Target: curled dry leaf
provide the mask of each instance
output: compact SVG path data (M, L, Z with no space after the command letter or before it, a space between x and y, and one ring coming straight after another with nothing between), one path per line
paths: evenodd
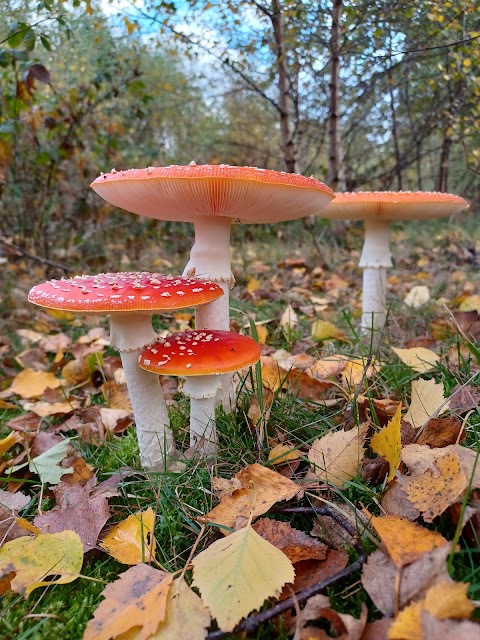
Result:
M138 564L121 574L117 580L106 587L102 593L104 599L97 608L92 619L88 623L82 640L109 640L133 629L139 632L135 635L135 640L145 640L151 637L165 617L168 593L174 576L145 564Z
M462 423L457 417L447 417L445 418L431 418L427 423L417 439L417 444L422 445L426 445L432 448L440 448L463 441L466 436L465 430L462 429Z
M236 474L235 478L241 482L243 488L234 490L232 494L223 496L219 505L199 520L220 524L233 529L237 529L245 526L253 508L254 518L266 512L277 502L293 498L301 489L297 484L278 473L259 464L254 464L246 467ZM222 532L227 535L228 531L223 528Z
M148 508L147 510L130 515L127 519L116 525L108 534L100 545L103 548L118 561L124 564L138 564L150 561L155 554L156 542L153 536L154 524L155 515L152 509Z

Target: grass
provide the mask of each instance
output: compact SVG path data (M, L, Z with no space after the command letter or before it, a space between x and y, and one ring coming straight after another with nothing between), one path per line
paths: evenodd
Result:
M182 472L159 475L142 473L139 467L139 455L134 430L99 446L77 442L85 459L95 468L100 482L122 466L138 470L120 485L120 495L109 500L113 515L110 523L121 521L132 513L152 507L157 514L155 529L158 561L168 570L177 571L183 567L200 530L196 517L209 511L216 503L211 491L211 475L231 477L241 468L254 462L267 463L269 447L265 444L259 447L254 430L249 426L246 416L251 399L250 386L244 385L236 413L229 415L219 411L220 453L218 463L213 470L191 461ZM249 278L239 276L233 316L237 328L245 323L245 313L259 321L270 319L268 343L275 348L295 348L299 340L305 340L310 353L318 357L336 353L367 358L372 346L363 343L355 328L358 323L359 275L354 265L359 248L359 234L355 227L342 238L335 238L335 252L328 247L329 235L324 236L325 252L332 260L332 269L342 267L341 276L351 283L327 309L325 315L347 334L351 342L316 344L308 342L311 322L320 312L306 309L293 333L286 333L279 325L279 319L288 301L301 308L298 297L304 295L303 307L311 305L307 295L297 293L311 273L280 272L281 284L277 288L275 265L285 254L285 246L291 257L301 256L304 246L308 247L307 261L313 266L318 257L305 229L297 222L293 230L282 224L281 233L292 235L280 243L274 230L259 231L260 250L243 227L237 230L234 262L248 270L249 254L260 256L267 269L261 277L263 286L272 288L272 298L240 297ZM47 640L57 637L63 640L79 640L89 619L100 602L102 588L127 568L99 551L93 551L87 558L82 572L85 577L67 585L52 585L34 591L27 601L17 594L4 596L0 602L1 640ZM389 345L404 346L405 340L428 332L431 321L443 313L438 304L417 311L406 308L401 302L405 290L415 279L415 260L427 255L440 256L432 246L432 238L440 236L440 251L448 249L448 223L430 224L430 231L400 235L395 244L397 263L411 265L391 292L390 325L376 354L383 364L367 392L373 397L394 397L408 404L412 380L419 376L397 360ZM304 450L315 439L342 424L351 395L332 407L304 401L288 393L276 393L268 425L269 435L276 440L285 438L296 447ZM382 487L357 477L342 491L332 489L324 493L325 498L340 504L346 510L365 507L372 514L378 514ZM471 598L480 598L479 542L460 536L460 547L453 557L451 571L453 579L469 581ZM370 620L379 615L361 586L357 574L327 590L334 609L358 617L363 602L368 605ZM463 353L456 364L445 359L431 374L437 382L442 382L447 394L470 379L477 365L474 353ZM177 444L186 444L188 428L188 401L179 395L169 413ZM480 413L477 408L466 420L466 446L479 448ZM259 640L281 639L289 637L278 620L264 625L252 636ZM435 276L438 266L432 271L431 288L450 299L461 294L460 285L449 286L445 278ZM459 352L464 339L455 336L438 344L442 353ZM16 410L3 410L0 414L0 434L7 433L6 422L22 412L20 405ZM307 532L311 529L311 517L295 516L287 519L295 526ZM451 540L456 526L447 516L442 516L438 525ZM174 316L157 319L157 329L172 328ZM207 544L221 534L212 526L202 544ZM467 242L468 229L457 229L456 242ZM38 504L34 496L24 515L33 516ZM78 336L83 329L78 326L57 326ZM11 326L16 353L22 348ZM25 490L35 495L39 485L31 484ZM315 291L313 295L323 297L326 291ZM321 277L325 280L330 275L325 271ZM48 429L49 419L41 427ZM445 272L453 270L446 263ZM103 401L100 394L93 401ZM470 277L467 269L464 283Z

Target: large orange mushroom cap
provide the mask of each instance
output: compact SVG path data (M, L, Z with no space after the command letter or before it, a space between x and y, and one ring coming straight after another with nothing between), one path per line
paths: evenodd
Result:
M230 218L242 223L262 223L286 221L303 217L316 213L334 197L333 191L316 178L252 167L242 167L223 165L197 165L193 163L187 166L155 167L112 172L101 175L90 186L109 203L137 214L162 220L194 222L200 217L216 216Z
M430 219L449 216L458 213L468 207L468 202L463 198L456 195L438 192L347 192L336 194L335 199L318 213L322 217L333 219L360 220L384 220L388 221L403 220Z

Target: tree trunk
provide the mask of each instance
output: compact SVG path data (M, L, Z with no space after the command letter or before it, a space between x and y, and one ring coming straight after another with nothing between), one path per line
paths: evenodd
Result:
M332 15L332 22L330 44L331 74L330 72L329 91L328 138L329 144L329 169L327 181L330 187L335 191L341 191L345 190L345 181L339 119L339 96L340 74L340 44L339 46L341 17L343 6L343 0L333 0Z
M452 143L452 139L449 133L449 127L447 127L444 133L441 150L436 190L440 192L448 192L448 181L449 159L450 150Z
M275 47L275 52L277 61L278 79L279 99L278 103L280 112L280 127L284 160L287 172L294 173L296 168L295 148L292 133L291 118L292 120L291 107L291 85L287 65L285 44L281 9L279 0L272 0L270 17L273 27Z
M397 118L396 113L394 90L394 81L391 66L389 66L387 73L388 90L389 92L391 117L392 135L394 147L395 161L395 173L397 181L397 187L398 191L402 191L402 182L401 159L399 142Z

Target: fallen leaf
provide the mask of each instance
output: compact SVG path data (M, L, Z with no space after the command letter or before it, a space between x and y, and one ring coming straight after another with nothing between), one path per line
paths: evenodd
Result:
M464 312L468 312L475 311L480 314L480 297L479 293L474 295L468 296L464 298L459 307L459 311Z
M480 406L480 391L470 385L466 385L459 388L457 387L452 390L450 401L450 410L459 415L463 415L472 409L474 409Z
M106 432L112 434L122 432L131 425L133 421L131 412L119 409L113 409L105 407L101 407L99 411L101 423Z
M90 369L88 356L83 358L75 359L67 362L61 371L62 377L69 383L75 385L81 384L90 379Z
M296 313L292 306L288 304L280 319L280 325L284 332L290 332L297 326L299 321Z
M410 422L414 428L418 429L437 412L440 415L449 409L449 402L444 396L444 389L442 383L436 383L434 379L428 380L420 379L412 381L411 400L409 409L403 419Z
M436 459L435 463L438 473L434 474L433 470L427 470L424 474L412 477L403 485L406 495L413 505L421 511L425 522L431 522L440 515L452 504L456 501L468 485L468 481L461 467L458 456L452 453L448 453Z
M479 624L471 621L439 620L433 616L427 615L429 614L423 611L421 617L424 634L423 640L480 640L480 629Z
M283 600L290 597L292 589L296 593L302 590L320 582L344 569L348 563L348 552L341 550L327 549L327 555L325 560L306 560L294 563L295 577L293 584L286 584L283 589L279 599Z
M217 498L221 498L224 496L231 496L234 491L243 487L241 481L237 478L233 478L229 479L215 476L211 478L211 488L214 494Z
M401 573L387 554L380 550L374 551L368 558L362 569L361 583L379 611L390 617L398 607L402 608L412 601L422 598L430 587L449 578L446 562L452 546L448 543L423 555L416 561L402 568Z
M204 605L198 595L186 584L184 580L179 578L175 580L168 593L167 600L165 619L159 626L157 632L150 636L148 640L204 640L207 634L207 630L211 620L210 614L208 610Z
M402 460L409 468L410 475L417 476L422 474L431 468L436 474L438 471L436 460L450 453L458 456L462 470L469 481L471 488L480 488L480 458L477 452L457 444L441 448L430 448L416 444L410 444L403 447L401 454Z
M313 559L322 560L326 558L327 546L299 530L294 528L289 523L266 518L258 520L253 526L253 529L267 541L285 554L292 563Z
M373 377L374 371L372 363L367 367L367 363L365 359L359 358L348 358L345 362L345 366L341 374L343 385L349 390L356 389L362 381Z
M102 384L100 388L104 396L107 406L111 409L115 409L124 411L128 414L133 414L133 411L128 391L126 384L118 384L113 381L108 381Z
M412 287L412 288L404 299L404 303L408 306L417 309L423 306L430 300L430 296L428 287L423 285L417 286Z
M204 516L200 521L216 523L234 529L244 527L253 508L254 518L266 512L277 502L293 498L302 489L297 484L278 473L259 464L252 464L243 469L235 476L242 484L243 488L234 490L230 496L224 495L221 500L220 504ZM222 529L222 533L229 534L228 530Z
M11 447L23 440L23 435L16 431L12 431L9 435L0 440L0 456L7 452Z
M401 402L397 408L396 413L384 428L372 437L370 445L373 451L382 456L389 462L389 468L388 481L392 480L399 465L401 460L400 456L401 448L401 433L400 429L401 417Z
M36 537L28 536L18 538L3 545L0 549L0 578L13 572L14 576L10 578L10 589L27 597L35 588L55 584L65 584L71 582L77 578L83 563L83 546L78 535L72 531L65 531L54 534L40 534Z
M260 608L266 598L277 597L285 583L294 581L294 568L287 556L265 540L248 525L225 538L216 541L192 560L193 568L193 583L200 591L202 599L213 615L222 631L232 631L238 622L253 610Z
M35 517L34 524L41 529L43 533L53 533L68 530L76 531L83 543L85 552L92 550L96 547L99 533L111 515L106 497L102 496L91 496L96 483L94 475L85 486L75 485L71 486L62 482L53 489L56 505L53 509Z
M421 347L417 347L409 349L403 349L392 347L392 349L397 355L403 363L410 367L417 372L424 373L432 370L439 360L439 356L431 350Z
M341 488L350 480L357 475L364 453L362 429L358 428L347 431L341 431L331 432L313 442L308 455L316 476L325 482L329 482Z
M47 417L62 414L66 414L71 412L78 408L79 403L75 401L63 402L50 402L40 401L38 402L25 402L23 406L25 410L30 411L41 417Z
M260 430L261 440L263 440L263 435L267 427L274 399L274 394L269 388L263 387L263 413L260 404L258 395L254 393L251 397L250 405L247 416L250 424L254 429L257 428Z
M467 593L469 583L447 581L443 581L435 585L428 590L425 597L424 606L426 611L430 614L440 619L449 618L469 618L475 608L474 603L468 598Z
M88 623L82 640L109 640L117 637L131 630L136 630L135 640L145 640L151 637L165 617L168 593L174 576L145 564L138 564L121 574L117 580L107 586L102 593L104 599L97 608L92 619Z
M421 624L421 613L423 609L422 603L418 602L410 605L400 612L389 628L388 633L388 640L424 640L424 636Z
M41 396L47 388L55 389L61 385L61 380L52 373L44 371L38 371L28 368L20 372L14 380L9 390L14 393L25 399Z
M150 561L155 554L156 542L153 536L154 524L155 515L150 506L147 510L130 515L127 519L114 526L113 528L99 545L118 561L124 564L138 564Z
M46 451L35 457L30 460L29 467L30 471L38 475L42 483L51 485L55 485L59 483L63 475L73 473L74 467L64 468L59 465L68 454L71 446L70 439L67 438L56 444Z
M311 335L313 339L320 341L333 340L337 340L345 342L349 342L349 340L343 331L342 331L330 322L321 320L316 320L312 325L311 331Z
M280 444L276 444L270 451L268 457L268 462L274 465L279 465L284 464L288 462L300 459L302 455L300 451L294 448L294 445Z
M398 481L390 483L382 498L381 506L386 515L393 515L413 521L417 519L420 515L420 511L411 503L401 485Z
M457 417L447 417L445 418L431 418L427 423L417 439L417 444L422 445L426 445L432 448L441 448L465 440L466 434L462 427L462 423Z
M30 501L31 497L24 494L20 491L13 493L0 489L0 505L12 511L19 511L26 507Z
M417 524L395 516L386 516L380 517L372 516L370 522L379 536L396 566L400 568L417 560L424 554L447 544L447 540L437 532L431 531Z

